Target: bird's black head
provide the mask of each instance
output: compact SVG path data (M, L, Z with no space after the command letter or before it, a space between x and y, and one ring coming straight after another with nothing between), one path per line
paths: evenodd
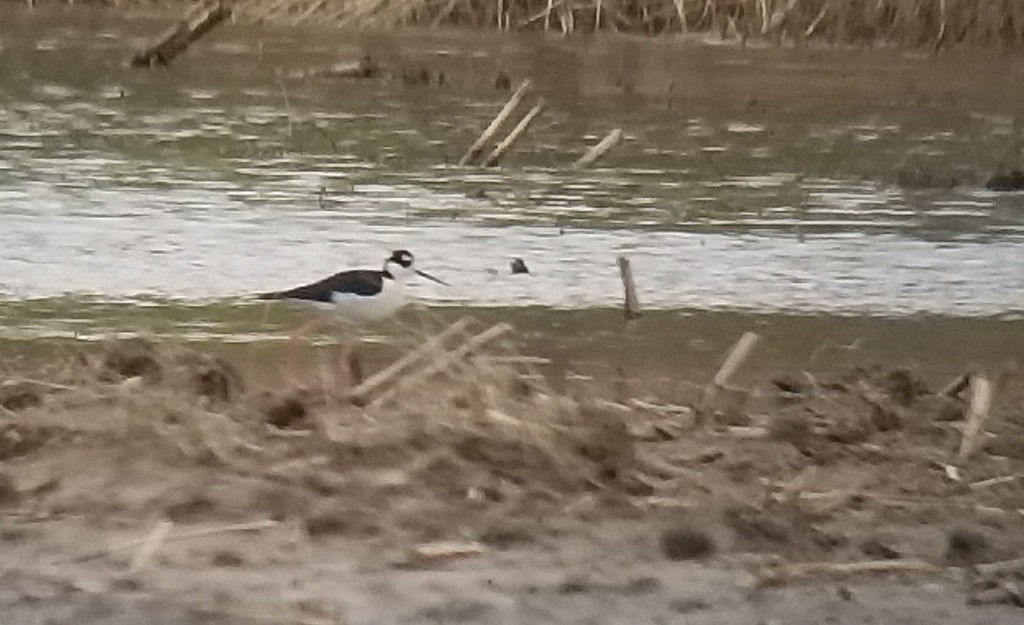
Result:
M394 250L392 253L387 262L390 263L394 263L406 269L410 268L413 264L413 255L408 250Z

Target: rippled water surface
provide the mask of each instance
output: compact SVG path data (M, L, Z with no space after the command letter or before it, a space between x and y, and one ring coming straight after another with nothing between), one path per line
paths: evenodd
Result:
M0 27L0 296L9 303L65 296L85 300L214 302L297 284L349 266L375 266L395 246L412 249L423 267L453 283L451 289L418 283L414 293L426 302L497 306L540 305L567 308L618 305L622 295L614 257L626 253L633 263L642 304L649 308L881 314L1015 315L1024 310L1024 195L984 191L982 182L1014 151L1014 114L1024 99L1024 59L1001 52L962 52L936 57L896 50L740 49L683 42L423 32L391 35L222 27L165 70L130 70L124 65L133 48L166 26L167 19L122 20L100 10L36 11L5 7ZM530 77L549 106L500 169L480 170L453 165L507 98L492 83L502 68L515 80ZM361 58L366 53L393 69L392 78L375 80L309 78L308 69ZM627 139L595 169L575 172L569 165L586 147L617 126ZM532 274L511 276L507 265L514 256L524 258ZM421 67L432 79L431 85L411 84L401 74L419 75Z

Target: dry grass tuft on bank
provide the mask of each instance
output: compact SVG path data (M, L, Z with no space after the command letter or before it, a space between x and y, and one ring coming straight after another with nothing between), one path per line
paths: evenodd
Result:
M493 28L506 31L539 30L567 33L609 31L654 35L703 34L734 40L763 40L784 43L818 41L836 44L893 44L940 47L954 45L1020 45L1024 40L1024 3L1014 0L625 0L619 2L555 0L240 0L232 4L236 18L244 22L267 22L293 24L312 23L364 29L386 29L404 26ZM92 4L106 4L124 11L143 5L185 6L193 3L181 0L93 0ZM48 0L11 0L31 4Z

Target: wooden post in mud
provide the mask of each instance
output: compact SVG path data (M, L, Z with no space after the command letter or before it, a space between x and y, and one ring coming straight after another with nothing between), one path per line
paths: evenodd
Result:
M542 98L520 121L512 130L508 135L491 153L484 162L482 166L489 167L496 166L507 152L526 130L535 117L543 111L546 105Z
M629 260L624 256L619 256L617 259L620 275L624 288L624 314L627 321L639 318L642 314L636 293L635 285L632 274Z
M145 67L166 66L179 54L221 22L231 15L231 9L219 0L216 4L209 4L194 8L180 23L164 32L152 45L134 55L129 64L133 67Z
M714 402L721 390L725 388L734 374L748 357L759 339L759 335L753 332L747 332L739 340L730 351L725 361L710 383L705 387L695 413L695 420L697 425L704 425L707 421L707 415L713 406Z
M597 144L591 148L579 159L574 163L573 168L578 169L592 165L620 142L622 138L622 129L616 128L611 131Z
M484 148L497 132L499 128L513 112L531 86L531 81L527 79L521 83L498 114L469 149L459 162L459 166L471 165L474 161L478 159Z
M971 396L963 431L963 435L957 456L958 462L964 462L979 446L979 439L983 432L984 424L990 413L993 393L992 386L987 377L982 374L972 376L970 382Z

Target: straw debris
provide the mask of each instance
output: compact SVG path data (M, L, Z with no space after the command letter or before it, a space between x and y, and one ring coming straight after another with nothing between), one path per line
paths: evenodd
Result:
M0 459L24 456L55 438L71 435L82 441L141 444L189 463L229 467L234 473L311 486L319 483L332 492L404 492L407 488L425 489L444 500L508 501L537 487L545 491L567 493L620 486L633 469L633 441L621 414L555 393L515 349L513 328L503 323L486 329L464 318L355 388L355 397L324 388L274 390L250 388L236 369L218 358L182 347L144 341L105 344L93 353L78 353L48 374L47 384L34 385L41 405L28 405L0 423L9 442L0 443ZM306 462L317 454L326 458L326 465Z
M1024 39L1024 10L1018 2L997 3L984 0L879 0L868 3L825 0L631 0L615 3L572 3L561 0L520 0L495 3L488 0L451 0L443 2L408 0L401 2L386 0L254 0L240 5L235 12L245 21L295 24L314 20L346 27L380 29L411 25L492 28L508 31L534 30L557 31L565 34L603 30L651 35L692 34L741 42L761 40L799 44L810 40L834 43L895 43L939 49L955 45L1019 45Z

